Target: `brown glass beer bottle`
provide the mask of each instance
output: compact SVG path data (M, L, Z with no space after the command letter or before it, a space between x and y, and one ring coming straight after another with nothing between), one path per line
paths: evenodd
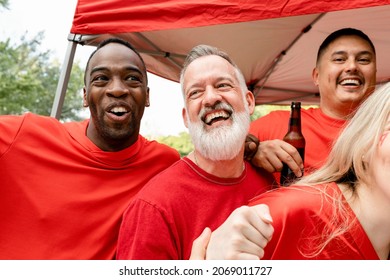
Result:
M301 128L301 102L291 102L291 109L289 123L289 128L287 133L284 137L283 140L288 143L295 147L298 151L303 161L304 160L305 146L305 139L302 133ZM287 186L291 184L296 178L296 177L292 170L288 166L287 164L283 163L283 167L281 172L280 183L281 186Z

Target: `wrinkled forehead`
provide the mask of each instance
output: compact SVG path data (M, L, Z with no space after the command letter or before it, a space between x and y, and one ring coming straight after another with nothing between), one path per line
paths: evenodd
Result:
M110 44L106 45L101 48L97 50L93 57L90 59L88 72L95 67L102 65L133 65L140 69L144 73L146 74L146 70L145 66L142 61L136 53L131 49L121 44L115 43Z
M198 79L202 79L214 77L220 77L224 76L234 78L234 80L238 80L235 73L235 68L225 59L219 56L215 55L208 55L199 58L190 63L187 68L184 74L184 80L185 82L189 80Z

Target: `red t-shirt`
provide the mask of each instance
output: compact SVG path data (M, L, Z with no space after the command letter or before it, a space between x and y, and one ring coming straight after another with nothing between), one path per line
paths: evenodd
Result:
M274 179L269 173L262 171L257 172L250 164L246 163L245 170L239 178L220 178L205 172L186 157L173 165L151 180L139 193L125 212L119 236L117 259L189 259L193 240L199 236L206 226L213 230L223 223L233 210L245 204L256 195L269 189Z
M336 183L326 185L320 185L315 187L293 186L278 189L262 194L250 201L249 205L265 204L269 206L271 215L273 219L274 234L271 240L265 248L265 254L263 259L280 260L328 259L333 260L378 260L379 258L362 226L357 219L354 213L347 203L343 198L347 210L347 214L336 218L343 220L349 218L356 221L354 226L348 231L325 246L323 250L316 256L310 256L316 247L323 243L317 238L323 236L325 226L329 227L332 231L335 227L335 223L333 210L334 206L333 201L328 197L337 197L342 195Z
M32 114L21 116L0 116L0 176L1 180L0 211L0 259L113 259L115 255L117 239L122 216L124 211L135 194L155 175L169 166L180 158L176 150L153 141L149 141L141 136L135 144L128 148L118 152L103 152L86 137L87 120L82 122L62 124L53 118L39 116Z
M322 113L322 111L318 108L305 109L301 108L301 120L302 134L304 135L306 142L304 163L306 172L308 173L319 168L325 161L331 149L333 142L338 136L346 121L332 118ZM283 139L288 130L290 111L277 110L270 113L265 116L253 121L250 128L250 133L256 136L261 141L277 139Z

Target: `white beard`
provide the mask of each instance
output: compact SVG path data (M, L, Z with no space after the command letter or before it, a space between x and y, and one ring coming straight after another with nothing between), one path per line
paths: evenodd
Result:
M204 157L214 161L230 160L237 156L242 148L249 130L250 122L250 113L246 105L245 111L237 113L233 111L231 117L232 121L232 125L223 125L207 130L206 125L201 121L191 122L187 113L188 127L195 149ZM225 103L224 105L227 106L231 107Z

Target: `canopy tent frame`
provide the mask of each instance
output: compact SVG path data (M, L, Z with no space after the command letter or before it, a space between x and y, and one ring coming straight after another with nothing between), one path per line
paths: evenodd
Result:
M375 24L370 28L366 22L378 21L377 26L388 26L390 22L390 0L358 0L346 3L335 0L324 0L314 2L310 0L292 0L271 2L276 7L271 7L257 1L223 0L210 0L202 2L195 0L171 0L167 1L149 0L148 5L118 0L78 0L71 31L68 37L68 46L57 87L55 98L52 108L51 117L60 117L77 45L96 46L100 41L113 36L120 37L130 42L143 56L149 72L170 80L178 82L179 74L186 54L195 44L206 43L214 45L227 51L243 71L248 87L256 95L256 104L283 104L295 99L313 103L319 103L318 89L313 87L307 66L296 58L301 52L314 58L316 50L322 40L344 22L356 11L360 20L357 25L366 27L369 32L378 30ZM389 36L376 36L373 41L380 51L390 46L390 40L386 41ZM390 79L390 67L380 65L378 84ZM246 31L250 33L242 44L245 49L231 39L229 32L238 32L236 38ZM306 41L315 41L313 48L304 51ZM184 8L190 9L202 8L202 12L189 14ZM247 52L255 58L241 59ZM364 21L360 16L368 11ZM306 73L297 75L297 69ZM258 45L260 50L254 53ZM167 12L162 14L159 10ZM368 34L371 39L373 34Z

